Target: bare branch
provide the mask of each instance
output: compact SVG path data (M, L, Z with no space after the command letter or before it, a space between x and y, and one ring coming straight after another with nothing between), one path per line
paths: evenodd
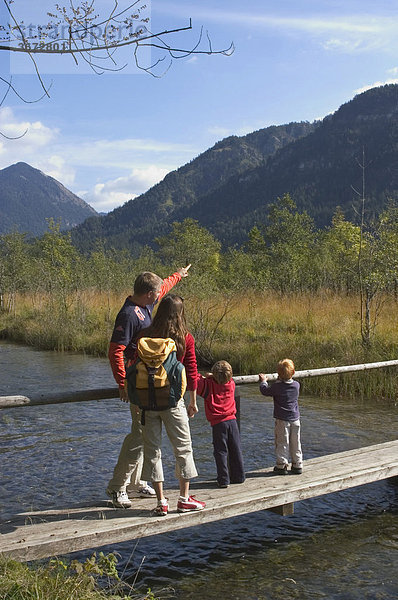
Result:
M200 49L204 30L201 28L197 42L190 48L180 48L166 42L164 38L192 30L192 19L188 25L153 33L147 27L150 18L145 15L145 5L139 6L142 0L131 1L126 8L120 8L120 0L113 0L113 5L105 18L95 13L95 0L79 0L77 5L73 0L69 0L67 7L55 3L54 12L47 12L48 24L26 26L22 19L18 20L10 7L14 0L3 0L9 16L9 23L0 26L0 32L4 32L1 38L7 42L0 44L0 51L12 53L27 54L32 62L36 76L44 93L40 98L49 97L51 85L47 86L42 78L36 55L70 55L77 66L82 59L96 75L102 74L106 71L118 72L126 68L128 63L124 60L120 67L116 55L117 50L135 46L132 56L137 68L155 77L162 77L169 70L174 59L186 58L192 55L206 55L219 54L229 56L235 50L232 42L228 48L214 51L208 31L206 31L207 49ZM139 51L149 47L159 50L162 54L148 66L141 65ZM17 91L10 81L0 76L0 81L7 86L1 106L11 91L23 102L27 102ZM163 66L166 66L160 74L157 70Z
M33 63L36 73L37 76L41 86L47 96L49 97L49 94L47 89L40 75L36 62L31 53L32 52L27 52ZM4 4L5 4L10 16L21 36L22 40L26 43L26 39L20 26L16 20L12 12L9 7L7 0L4 0Z
M38 48L28 48L29 41L25 39L26 46L21 47L0 45L0 50L31 54L53 54L57 55L90 53L93 49L98 51L103 50L107 50L111 48L121 48L134 44L156 46L153 44L141 44L141 42L147 40L174 33L185 31L192 29L191 23L189 26L182 27L171 30L165 30L159 33L153 34L137 39L133 39L121 42L117 42L107 43L101 46L92 44L74 49L71 48L59 49L46 48L44 43L42 46L38 44ZM69 42L73 39L76 45L74 38L57 38L57 42ZM232 44L227 50L213 51L213 54L225 54L234 45ZM187 50L181 49L175 49L170 47L171 50L181 52L188 52ZM169 48L166 45L162 46L158 45L157 47L164 49ZM209 54L209 51L202 51L201 54Z
M0 81L7 85L7 89L0 103L0 107L3 105L11 89L15 95L19 98L25 103L29 104L38 102L44 98L48 94L44 93L38 98L34 100L28 100L21 96L14 86L12 84L12 76L9 81L4 78L0 76ZM21 138L25 136L28 130L27 128L23 133L17 136L8 136L0 131L0 136L6 139L11 140L16 140ZM51 89L52 81L49 87L48 91Z
M44 93L40 96L40 97L34 100L28 100L21 95L19 93L16 89L12 84L12 77L9 81L4 78L0 75L0 81L1 81L7 85L9 89L8 90L0 103L0 107L2 105L5 99L8 94L8 91L11 89L15 95L25 103L27 104L30 103L35 103L40 101L48 94ZM48 90L50 90L52 86L53 82L52 81L48 88Z

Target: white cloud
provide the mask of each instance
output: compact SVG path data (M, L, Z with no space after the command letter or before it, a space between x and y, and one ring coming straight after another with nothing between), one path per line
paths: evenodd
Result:
M332 51L336 51L346 53L351 53L359 50L361 46L361 41L356 39L350 39L332 38L325 41L322 45L325 50Z
M144 192L158 182L171 170L177 168L198 154L198 150L187 144L172 143L149 139L128 138L112 140L102 139L83 140L64 136L58 129L48 127L41 122L19 121L10 108L1 108L0 113L0 131L10 137L15 137L27 131L25 135L19 139L10 140L0 137L0 169L18 162L25 162L58 180L99 211L108 211Z
M92 190L81 192L79 195L99 212L106 212L111 210L127 201L136 197L163 179L169 170L155 166L157 165L150 165L144 168L134 168L128 176L116 178L105 182L97 183Z
M23 155L32 154L45 147L56 139L59 133L58 129L51 129L39 121L32 122L26 121L18 121L9 107L0 108L0 131L6 136L10 138L19 138L17 139L11 139L1 138L0 162L6 161L10 165L10 157ZM4 156L7 152L7 158Z
M123 169L131 169L133 165L145 166L155 158L169 169L181 164L194 156L197 151L192 146L185 144L171 143L148 139L125 138L125 139L108 140L104 139L84 141L80 140L70 140L62 142L62 153L66 159L81 166Z
M392 45L396 48L398 44L396 34L398 23L397 17L378 14L365 14L362 7L360 12L336 16L330 13L331 8L326 6L323 14L315 13L302 16L281 16L271 12L262 14L258 11L240 12L201 8L193 4L185 4L183 9L178 5L171 3L164 2L156 8L158 12L183 16L189 13L190 17L201 21L234 25L240 29L249 27L255 30L261 29L280 33L282 35L305 35L312 38L328 50L348 53L368 51L376 47L390 49Z
M372 84L366 85L354 91L354 94L359 94L373 88L383 86L389 84L398 84L398 79L386 79L388 80L375 82Z
M75 179L75 169L59 154L50 151L58 142L60 135L59 129L48 127L39 121L19 121L9 107L0 108L0 131L11 139L0 137L0 169L18 162L25 162L51 176L67 186L73 184Z
M246 12L242 11L236 12L229 10L223 10L199 8L197 4L184 4L184 8L172 3L164 2L155 9L159 12L181 16L189 12L189 16L210 22L227 23L252 26L256 27L294 29L304 31L355 31L363 33L378 32L386 23L391 24L391 18L362 14L352 14L337 18L328 14L323 17L308 14L304 17L288 16L277 16L271 13L265 13L261 14L257 11Z
M211 135L218 136L220 139L228 136L233 134L232 130L229 128L224 127L220 126L212 126L208 128L208 131Z
M74 184L75 180L76 172L75 168L74 168L65 161L65 159L58 155L51 155L43 161L43 164L39 159L38 164L38 168L44 172L48 175L56 179L66 186L70 186Z
M237 123L234 123L235 126L225 127L217 125L209 127L207 130L210 135L215 137L219 140L232 135L237 136L243 136L247 134L255 131L262 128L267 127L272 124L264 120L265 121L259 121L249 123L244 123L239 125L239 127Z

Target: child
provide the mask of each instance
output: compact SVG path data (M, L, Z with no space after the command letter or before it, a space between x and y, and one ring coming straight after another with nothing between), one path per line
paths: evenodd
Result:
M212 427L212 434L215 460L217 469L217 480L219 488L227 488L230 483L244 483L245 475L240 442L240 436L236 418L236 407L234 395L235 383L232 378L232 367L227 361L219 361L214 364L211 373L206 374L206 378L198 374L198 382L197 393L204 398L205 410L206 417Z
M280 475L286 475L290 457L292 462L291 473L296 474L302 474L302 453L300 439L300 417L298 403L300 384L292 379L295 369L293 361L289 359L284 359L279 362L277 368L278 378L273 384L269 385L264 374L259 374L260 384L260 391L263 395L273 397L274 401L275 435L276 463L274 470L275 474Z

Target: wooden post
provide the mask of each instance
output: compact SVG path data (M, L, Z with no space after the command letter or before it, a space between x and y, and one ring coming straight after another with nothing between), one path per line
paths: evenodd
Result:
M272 512L281 516L290 516L294 514L294 504L293 502L267 509L268 510Z

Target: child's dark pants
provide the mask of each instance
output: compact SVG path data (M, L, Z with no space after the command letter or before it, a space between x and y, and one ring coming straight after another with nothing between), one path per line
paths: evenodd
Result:
M244 467L240 441L240 435L236 419L231 419L217 424L212 427L214 454L217 470L217 480L219 485L223 486L232 483L242 483L245 479Z

